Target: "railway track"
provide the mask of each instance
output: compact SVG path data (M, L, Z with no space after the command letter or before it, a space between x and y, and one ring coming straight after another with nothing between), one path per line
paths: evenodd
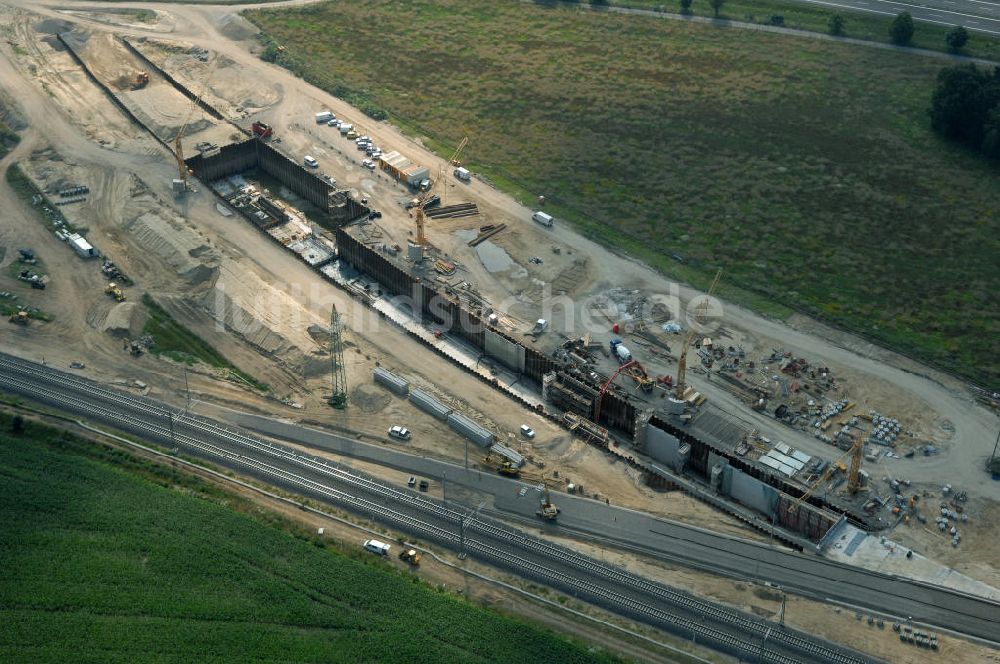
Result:
M861 664L872 660L855 652L643 578L482 516L469 521L467 511L384 483L372 477L264 440L208 419L178 411L156 401L124 393L69 374L0 354L0 384L15 392L161 442L167 442L269 482L367 516L411 534L463 551L482 561L501 566L572 595L747 660L785 664Z

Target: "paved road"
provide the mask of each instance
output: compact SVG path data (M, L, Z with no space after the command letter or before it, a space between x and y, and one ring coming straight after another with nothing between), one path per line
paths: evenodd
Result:
M801 554L675 522L577 496L559 493L555 501L562 509L557 529L588 537L598 536L612 546L624 547L697 568L742 579L771 582L794 592L821 600L830 599L894 617L912 616L916 621L995 641L1000 633L1000 603L968 596L953 590L835 562L810 554ZM539 493L533 485L407 452L277 420L225 409L223 417L234 424L298 443L395 468L416 475L437 480L446 479L451 500L467 500L472 507L487 497L496 511L535 521ZM471 496L456 489L460 486L470 490Z
M826 662L833 664L863 664L874 660L838 645L650 581L493 520L453 502L444 503L404 488L387 485L365 474L276 445L207 418L185 413L153 400L136 397L70 374L0 353L0 387L64 410L101 420L156 442L169 444L222 465L371 518L418 537L467 552L469 556L502 567L618 613L672 631L741 658L783 664Z
M967 29L991 34L1000 35L1000 2L984 0L918 0L913 2L892 0L798 0L799 2L833 8L841 8L891 16L907 10L916 20L945 25L964 25Z

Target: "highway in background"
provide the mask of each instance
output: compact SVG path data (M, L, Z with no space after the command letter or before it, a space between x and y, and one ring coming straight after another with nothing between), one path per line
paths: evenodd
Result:
M1000 2L981 0L918 0L914 2L890 0L795 0L802 3L822 6L828 8L850 10L892 16L907 10L916 20L951 26L960 25L972 30L1000 36Z

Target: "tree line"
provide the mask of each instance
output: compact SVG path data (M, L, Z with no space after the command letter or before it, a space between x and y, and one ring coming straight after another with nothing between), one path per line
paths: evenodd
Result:
M1000 159L1000 68L982 69L973 64L944 68L938 74L936 88L933 93L930 111L931 125L936 132L949 139L963 144L993 159Z

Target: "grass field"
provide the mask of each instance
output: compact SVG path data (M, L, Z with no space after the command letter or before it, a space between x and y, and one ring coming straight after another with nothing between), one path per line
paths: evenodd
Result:
M305 532L288 533L288 524L190 476L30 423L25 435L11 436L9 415L0 418L0 559L4 563L0 592L0 660L7 662L197 662L208 663L266 661L297 662L605 662L616 661L539 629L428 588L418 581L352 549L353 557L343 555ZM254 511L255 518L236 510Z
M155 343L150 349L151 353L164 356L189 365L199 361L211 367L228 370L231 377L261 391L268 391L268 386L236 368L215 348L175 320L147 294L143 294L142 303L147 310L148 316L143 329L143 333L152 337Z
M996 167L938 139L929 129L927 110L940 60L811 39L570 8L468 0L415 1L375 0L366 3L334 2L288 9L250 10L246 15L286 49L278 61L334 94L365 98L389 111L393 120L444 155L468 132L472 141L463 156L475 170L527 203L544 193L555 215L573 221L586 235L645 260L666 273L705 287L717 266L725 268L723 295L772 313L798 309L982 382L1000 381L1000 359L992 347L1000 332L1000 196Z

